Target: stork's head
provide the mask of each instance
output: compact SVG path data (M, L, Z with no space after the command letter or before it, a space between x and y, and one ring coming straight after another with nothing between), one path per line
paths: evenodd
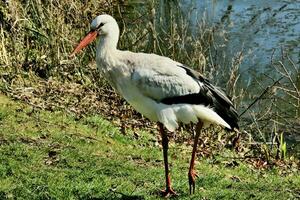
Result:
M103 36L110 34L119 33L119 29L116 21L112 16L104 14L105 15L100 15L98 16L92 21L91 26L91 31L95 31L100 35L105 35Z
M87 35L85 36L74 50L70 56L73 56L82 49L84 48L93 41L99 36L103 38L103 39L110 38L110 43L111 41L112 45L116 45L119 35L119 29L118 25L116 21L112 16L104 14L105 15L100 15L95 18L92 22L91 25L91 29Z

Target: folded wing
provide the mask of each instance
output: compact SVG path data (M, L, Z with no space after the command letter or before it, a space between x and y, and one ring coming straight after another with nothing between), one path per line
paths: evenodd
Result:
M220 89L214 86L205 78L199 73L185 66L178 64L162 68L136 68L131 77L137 86L144 95L160 103L170 105L179 104L202 105L212 109L225 121L233 128L238 128L238 115L231 101L225 93Z

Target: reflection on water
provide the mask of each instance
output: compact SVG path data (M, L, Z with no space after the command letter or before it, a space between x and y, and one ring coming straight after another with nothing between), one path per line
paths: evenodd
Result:
M207 0L203 1L196 1L196 7L200 13L205 13L206 16L210 23L214 24L222 22L225 30L229 31L226 49L229 57L233 55L238 51L244 49L246 55L241 65L243 72L247 74L249 72L245 69L253 70L257 72L264 72L268 71L268 66L270 62L274 49L277 49L273 56L279 56L281 47L288 51L293 60L299 64L300 40L300 1L281 1L277 0L263 1L252 0L224 1L216 1ZM228 12L226 18L223 17L225 12ZM185 2L191 2L187 0Z

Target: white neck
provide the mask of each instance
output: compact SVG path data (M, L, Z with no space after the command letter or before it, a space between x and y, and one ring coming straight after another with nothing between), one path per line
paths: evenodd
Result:
M101 37L100 35L100 39L97 45L97 54L103 59L105 59L105 57L110 55L112 53L117 50L117 45L118 39L113 38L109 36Z
M118 53L117 46L117 41L119 41L115 38L107 37L101 37L101 35L97 45L96 58L97 64L100 70L104 72L105 71L110 71L112 67L114 67L115 66L118 59L117 57Z
M117 23L115 24L109 24L112 26L108 27L107 33L99 36L100 38L100 39L97 45L97 55L101 60L105 60L108 59L114 55L117 50L117 45L119 38L119 28L117 24Z

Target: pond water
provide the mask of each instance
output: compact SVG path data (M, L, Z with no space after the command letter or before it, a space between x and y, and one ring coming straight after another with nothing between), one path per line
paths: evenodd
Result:
M241 64L241 71L249 83L253 77L251 75L259 73L269 72L269 65L271 61L271 55L275 60L277 56L281 56L281 48L288 53L295 63L297 63L299 68L300 56L300 1L264 0L259 1L255 0L226 0L220 1L208 0L194 1L185 0L181 1L181 5L190 5L193 3L199 14L200 13L204 13L208 21L213 24L223 22L225 30L229 32L227 40L226 50L228 57L232 57L239 51L243 50L245 56ZM249 71L256 72L254 73L249 73Z

